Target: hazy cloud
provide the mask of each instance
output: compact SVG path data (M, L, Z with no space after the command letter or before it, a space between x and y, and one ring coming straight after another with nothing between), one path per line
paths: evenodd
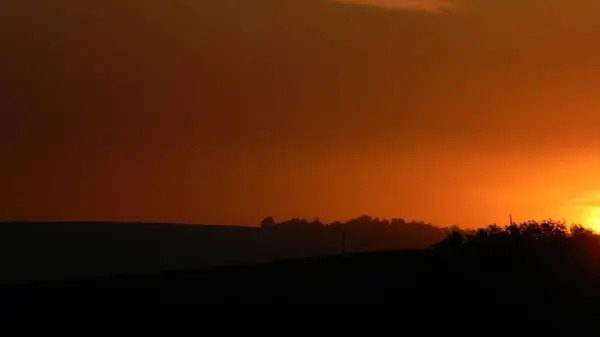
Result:
M357 5L372 6L391 9L406 10L431 12L436 13L454 9L456 6L456 2L449 0L330 0L332 1L342 3Z
M591 207L600 208L600 192L596 191L588 191L584 193L583 193L578 197L572 200L572 205L576 207Z

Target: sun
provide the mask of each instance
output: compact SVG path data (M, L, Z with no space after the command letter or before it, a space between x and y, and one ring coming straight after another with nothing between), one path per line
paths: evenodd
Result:
M600 232L600 207L588 207L590 208L586 210L584 217L583 215L583 221L582 225L585 227L592 229L592 230Z

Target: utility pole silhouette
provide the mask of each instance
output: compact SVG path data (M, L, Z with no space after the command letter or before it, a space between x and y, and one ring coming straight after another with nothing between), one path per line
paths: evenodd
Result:
M512 215L513 214L509 214L509 225L512 225L513 224Z

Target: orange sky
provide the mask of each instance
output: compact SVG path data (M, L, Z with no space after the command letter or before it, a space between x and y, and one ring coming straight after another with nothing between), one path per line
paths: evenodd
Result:
M472 226L506 222L510 211L516 220L566 217L568 221L585 222L600 204L600 137L598 133L600 102L600 0L459 0L455 1L349 0L169 0L41 1L8 0L1 3L0 56L0 150L3 160L0 179L0 220L79 220L164 221L255 225L267 214L282 219L296 216L340 221L361 214L423 220L443 225Z

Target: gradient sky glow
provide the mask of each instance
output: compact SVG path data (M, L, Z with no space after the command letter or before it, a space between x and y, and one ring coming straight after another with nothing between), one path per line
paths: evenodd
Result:
M597 221L590 211L600 204L600 139L598 128L600 124L600 0L461 0L453 1L349 0L186 0L24 1L10 0L0 3L0 127L0 151L3 161L0 180L0 220L80 220L159 221L257 225L266 214L279 219L300 217L342 220L365 213L375 216L424 220L443 225L475 226L506 222L511 212L515 220L555 218L578 222ZM371 3L379 6L359 6L350 2Z
M450 10L456 9L459 4L458 0L380 0L330 0L344 4L348 4L368 6L378 7L388 9L419 11L438 13Z

